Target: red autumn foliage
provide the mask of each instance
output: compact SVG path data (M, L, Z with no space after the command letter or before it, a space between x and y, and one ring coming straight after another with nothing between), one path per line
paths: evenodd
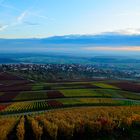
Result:
M53 101L49 101L47 102L49 107L53 108L62 107L63 107L63 104L62 103L58 101L52 100Z
M59 98L63 98L64 96L61 92L57 91L48 91L47 94L48 98L51 99Z
M134 83L126 82L120 82L116 83L112 83L110 84L120 88L121 89L126 91L137 92L139 93L140 91L140 85Z

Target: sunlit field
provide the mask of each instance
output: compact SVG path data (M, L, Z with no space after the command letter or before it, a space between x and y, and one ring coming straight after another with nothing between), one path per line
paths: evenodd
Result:
M9 73L2 73L0 76L0 83L2 83L0 89L0 135L0 140L11 139L17 139L21 140L26 139L36 139L42 140L47 139L51 140L62 139L74 140L79 139L112 139L129 139L132 137L139 139L140 133L139 135L140 112L140 97L139 93L140 85L138 82L136 83L125 81L110 81L106 80L98 81L63 82L61 83L57 82L53 83L43 82L34 82ZM4 124L7 127L3 127Z

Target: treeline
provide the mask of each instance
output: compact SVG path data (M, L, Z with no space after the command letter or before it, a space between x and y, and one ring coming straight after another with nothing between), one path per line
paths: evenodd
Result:
M9 137L8 137L13 128L16 127L15 131L15 135L17 140L23 140L27 139L38 140L78 140L76 139L85 140L90 140L95 139L93 140L105 139L112 140L112 139L116 140L125 139L129 140L136 139L140 139L140 107L97 107L95 108L91 107L87 107L89 108L66 109L58 111L51 111L45 114L36 116L24 116L15 118L11 117L11 118L0 119L0 140L8 140ZM30 134L28 133L29 129L30 130ZM28 137L27 132L29 135L29 139ZM27 128L27 124L29 125Z

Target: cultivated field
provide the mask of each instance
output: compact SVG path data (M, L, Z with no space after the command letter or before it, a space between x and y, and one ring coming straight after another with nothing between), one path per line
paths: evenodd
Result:
M135 82L121 81L110 81L106 80L98 81L89 81L57 83L39 82L28 80L12 74L4 72L0 74L0 140L12 139L16 139L23 140L28 138L31 139L47 139L51 140L62 139L87 139L87 138L91 139L95 138L98 139L102 139L105 137L108 139L123 139L130 134L132 138L135 134L136 139L140 139L140 133L138 132L140 125L140 84ZM7 126L3 128L3 124Z

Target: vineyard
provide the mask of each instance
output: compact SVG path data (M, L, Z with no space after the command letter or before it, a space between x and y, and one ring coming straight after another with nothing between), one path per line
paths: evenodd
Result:
M0 106L0 115L5 115L19 113L24 113L40 111L44 111L52 109L63 108L68 107L85 106L129 106L140 105L140 102L124 100L121 100L109 98L75 98L74 99L70 98L71 99L57 99L53 100L39 101L31 101L25 102L27 101L21 102L15 102L11 104L5 104Z
M1 118L0 121L0 134L4 135L0 135L0 139L3 140L9 139L13 138L19 140L29 139L36 140L45 140L43 139L52 140L74 140L79 139L83 140L92 139L98 140L99 139L118 140L123 139L132 140L132 138L138 140L140 137L140 107L91 107L87 108L83 107L84 108L76 109L78 108L72 109L68 109L53 111L48 112L41 115L32 116L28 115L19 117L13 117ZM5 127L2 127L4 123Z
M4 115L22 113L43 112L53 109L63 108L70 107L93 106L129 106L140 105L140 96L138 92L134 90L132 90L136 87L138 91L140 85L139 83L135 83L118 81L108 82L110 81L102 81L76 82L54 83L42 83L30 81L16 76L9 73L2 73L0 76L0 115ZM130 88L126 89L127 85Z
M133 136L136 140L140 139L140 135L139 131L140 125L140 96L139 92L140 84L136 82L135 83L126 81L89 81L57 83L43 83L27 80L16 76L11 74L4 73L0 75L0 140L24 140L28 139L39 140L75 140L79 139L83 140L92 139L97 139L118 140L125 139L130 140Z

